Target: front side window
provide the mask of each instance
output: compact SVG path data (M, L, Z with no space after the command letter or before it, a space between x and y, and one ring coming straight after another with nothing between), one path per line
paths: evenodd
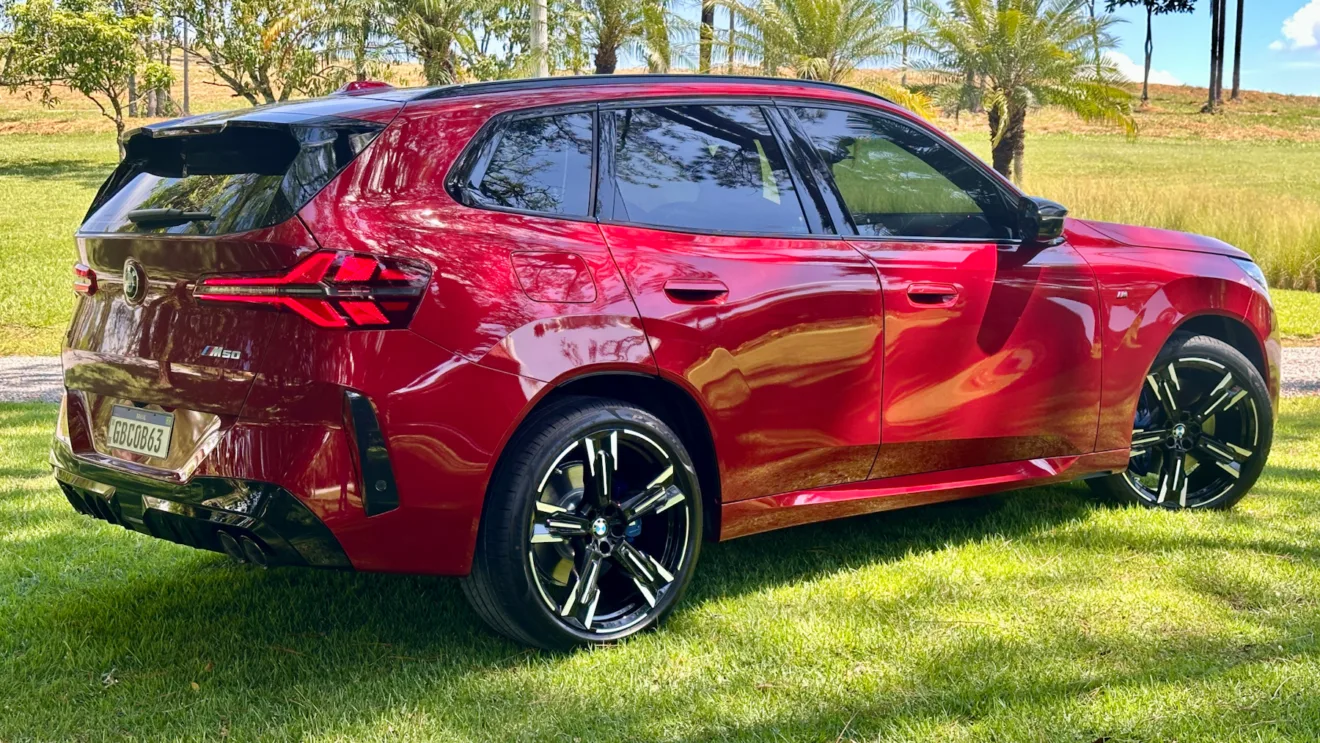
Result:
M477 200L486 205L555 215L586 216L589 212L592 157L592 114L584 112L519 119L507 123L500 132L492 154L477 185Z
M758 106L708 105L633 108L615 112L614 191L613 220L705 232L781 234L803 234L809 230L784 157L762 111Z
M1005 239L1012 237L1007 201L998 185L988 176L931 135L896 120L852 111L801 107L794 110L809 139L826 164L861 236L889 237Z

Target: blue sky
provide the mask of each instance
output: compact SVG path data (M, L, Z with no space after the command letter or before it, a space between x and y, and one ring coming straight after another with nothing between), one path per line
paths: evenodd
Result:
M1242 86L1247 89L1296 94L1320 95L1320 0L1246 0L1242 53ZM1195 13L1157 16L1153 24L1154 45L1151 81L1206 86L1209 69L1210 1L1198 0ZM1115 60L1135 80L1140 81L1144 50L1145 10L1138 8L1121 8L1116 14L1127 21L1115 29L1121 40ZM1225 87L1231 86L1232 50L1236 0L1228 0L1230 20Z

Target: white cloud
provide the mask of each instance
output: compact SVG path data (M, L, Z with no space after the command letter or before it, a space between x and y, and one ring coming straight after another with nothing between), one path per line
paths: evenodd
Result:
M1286 44L1282 41L1276 41L1270 45L1271 49L1279 50L1284 48L1297 49L1315 48L1320 45L1320 0L1311 0L1286 19L1283 23L1281 30L1283 37L1287 40Z
M1116 67L1119 74L1131 82L1142 82L1144 70L1143 64L1136 62L1126 55L1120 52L1110 50L1105 52L1106 59ZM1172 85L1183 85L1184 83L1171 73L1165 70L1152 69L1150 73L1149 82L1153 84ZM1320 0L1312 0L1319 3Z

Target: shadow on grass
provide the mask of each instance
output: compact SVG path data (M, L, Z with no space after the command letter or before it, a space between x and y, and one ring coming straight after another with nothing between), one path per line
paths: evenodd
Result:
M7 163L0 177L20 179L38 179L74 181L83 185L98 186L107 178L114 166L112 162L84 159L42 159L17 157Z

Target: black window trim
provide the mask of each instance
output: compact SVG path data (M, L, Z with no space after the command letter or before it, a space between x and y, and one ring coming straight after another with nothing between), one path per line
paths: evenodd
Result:
M601 118L598 104L592 103L561 104L519 109L497 113L481 126L454 162L444 180L445 191L458 203L466 208L525 216L588 223L598 222L594 212L597 194L601 132ZM587 210L584 215L566 214L517 208L482 202L475 203L467 197L465 190L477 190L509 123L523 120L588 112L592 120L592 153L588 187Z
M632 227L681 234L776 239L821 240L840 240L844 237L836 230L830 230L818 217L814 220L802 198L809 196L802 174L804 165L796 160L799 154L776 126L777 105L772 97L699 95L678 97L630 97L598 102L600 116L598 132L607 136L600 141L598 152L607 163L597 176L599 195L597 220L601 225ZM617 134L612 113L625 109L670 107L672 106L754 106L761 110L786 162L808 230L803 233L757 232L726 230L692 229L669 225L658 225L615 218L614 211L613 185L615 176L613 155Z
M967 156L960 148L950 147L943 137L925 127L881 109L836 101L798 98L777 98L776 104L784 114L784 120L804 151L801 156L811 159L812 163L808 170L825 181L819 185L836 199L844 218L844 231L849 239L866 242L912 243L932 242L992 244L1006 248L1015 248L1023 243L1021 237L1007 238L924 237L914 236L873 236L860 234L838 187L816 149L796 113L797 108L819 108L852 112L878 117L911 128L915 128L940 142L946 149L990 180L1004 196L1008 207L1024 196L1006 187L982 160Z

